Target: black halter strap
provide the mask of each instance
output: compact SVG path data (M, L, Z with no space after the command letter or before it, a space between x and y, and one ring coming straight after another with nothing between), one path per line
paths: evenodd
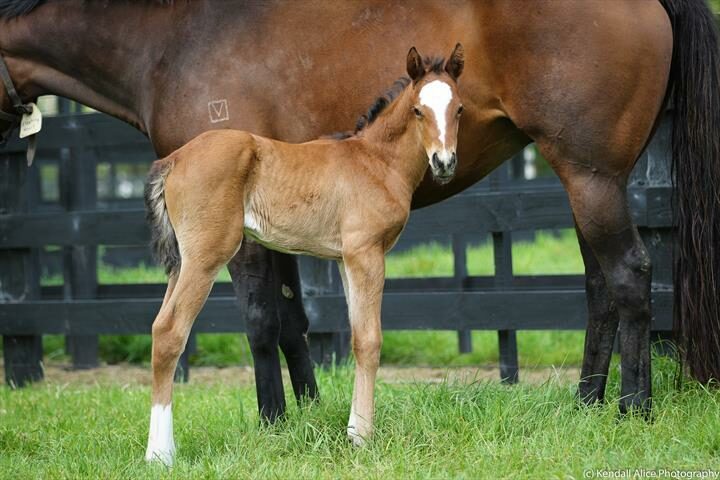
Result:
M5 144L16 127L19 125L24 114L31 114L33 110L33 106L28 103L23 103L16 89L12 80L4 58L0 54L0 78L13 105L15 112L11 113L0 110L0 119L11 124L5 131L0 132L0 146ZM36 144L36 136L30 136L27 154L28 165L31 164L35 154Z

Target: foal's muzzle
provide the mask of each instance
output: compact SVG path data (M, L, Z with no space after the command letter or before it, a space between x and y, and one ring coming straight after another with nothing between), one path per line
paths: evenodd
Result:
M435 151L432 155L430 164L434 179L442 184L448 183L454 176L457 163L457 156L455 152L443 151L439 153Z

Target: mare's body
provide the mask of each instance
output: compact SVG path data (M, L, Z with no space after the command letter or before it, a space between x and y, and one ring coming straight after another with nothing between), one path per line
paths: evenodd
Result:
M678 189L679 260L676 269L676 306L689 368L701 380L720 376L720 307L714 287L720 265L720 214L715 197L718 182L720 112L719 57L714 20L703 0L517 1L447 0L336 2L229 2L217 1L168 2L0 0L0 51L24 101L46 93L63 95L125 120L147 133L159 156L165 156L200 133L211 129L236 128L287 141L302 141L333 131L351 129L358 111L402 72L391 66L409 44L433 51L463 42L469 62L460 93L467 107L457 149L462 162L453 181L442 187L424 180L413 197L414 207L434 203L471 185L529 142L534 141L568 190L587 274L589 320L579 394L585 402L602 401L613 342L619 328L622 358L621 409L650 404L650 260L628 213L625 188L628 175L650 137L671 87L675 98L674 160ZM247 242L228 266L241 304L249 304L246 321L255 364L259 403L262 415L274 420L285 408L277 345L285 352L296 396L317 393L305 338L308 322L301 305L296 264L292 258ZM24 15L8 18L9 4L21 4ZM0 104L7 111L11 103L3 90ZM282 285L288 285L295 295L282 296Z

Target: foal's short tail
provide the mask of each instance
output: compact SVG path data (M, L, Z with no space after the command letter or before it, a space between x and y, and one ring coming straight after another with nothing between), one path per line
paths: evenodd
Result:
M165 181L172 168L173 162L166 158L153 163L147 179L144 195L147 213L146 217L151 229L151 242L153 251L157 261L164 266L166 272L170 277L178 272L180 265L180 254L175 232L171 224L168 214L165 201Z
M673 202L677 232L674 273L674 313L676 334L684 365L692 376L704 383L711 379L720 380L720 265L720 50L718 46L718 33L714 18L704 0L660 0L669 15L673 29L674 45L670 83L674 104L674 123L672 136L673 176L675 187Z

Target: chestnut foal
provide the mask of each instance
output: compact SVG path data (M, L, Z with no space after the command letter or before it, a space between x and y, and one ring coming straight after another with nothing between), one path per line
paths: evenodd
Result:
M171 401L174 371L194 321L204 303L219 270L237 253L245 234L274 250L334 259L338 262L349 310L356 367L354 391L347 432L353 443L360 446L373 431L374 385L382 341L380 314L384 280L384 255L395 244L408 218L412 196L430 164L434 178L443 183L452 179L456 165L456 138L462 106L457 94L457 80L464 67L463 48L458 44L447 61L422 58L414 47L407 54L407 73L411 79L403 78L362 117L354 134L334 139L322 139L301 144L289 144L235 130L217 130L204 133L170 155L153 163L145 193L155 250L170 277L164 301L152 327L152 407L146 459L172 463L175 450L172 427Z

